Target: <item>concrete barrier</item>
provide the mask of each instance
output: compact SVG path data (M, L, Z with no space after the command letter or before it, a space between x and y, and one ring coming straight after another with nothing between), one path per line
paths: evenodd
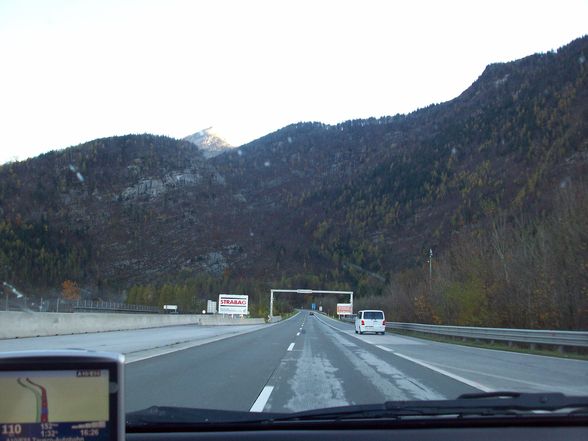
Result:
M52 313L30 312L0 312L0 339L57 335L113 331L183 325L203 325L207 326L222 325L244 325L263 324L265 319L247 318L232 318L228 316L216 315L146 314L98 313Z

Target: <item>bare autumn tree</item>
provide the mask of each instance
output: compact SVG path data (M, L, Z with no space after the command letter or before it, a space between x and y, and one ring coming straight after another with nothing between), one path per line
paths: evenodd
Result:
M72 300L72 301L80 299L80 289L75 281L65 280L62 284L62 293L63 299L68 300Z
M550 212L542 215L510 217L505 213L495 214L478 225L469 227L452 236L451 245L434 260L431 289L426 288L426 275L421 267L392 274L383 299L365 299L385 305L397 321L414 321L471 326L488 326L545 329L588 329L588 213L588 185L577 182L563 186L555 192Z
M573 329L585 329L588 325L588 186L579 183L567 185L560 191L556 200L554 214L546 224L546 243L544 261L544 270L548 277L546 293L557 312L557 322L561 327Z

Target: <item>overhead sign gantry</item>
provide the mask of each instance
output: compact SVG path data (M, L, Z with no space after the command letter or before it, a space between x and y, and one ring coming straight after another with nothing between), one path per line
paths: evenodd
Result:
M341 291L323 290L301 289L271 289L270 300L270 310L269 314L270 322L273 317L273 311L274 293L287 293L310 294L334 294L349 295L350 297L349 303L351 306L351 314L353 310L353 291Z

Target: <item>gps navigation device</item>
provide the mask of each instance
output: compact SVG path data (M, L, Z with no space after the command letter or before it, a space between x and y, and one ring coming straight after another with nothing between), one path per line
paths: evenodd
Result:
M62 350L58 351L36 351L8 352L0 354L0 441L120 441L124 440L123 381L124 358L121 354L80 350Z

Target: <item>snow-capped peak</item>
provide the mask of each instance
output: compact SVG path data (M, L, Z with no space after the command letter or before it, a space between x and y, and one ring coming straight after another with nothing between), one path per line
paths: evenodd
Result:
M211 158L235 147L230 144L214 131L212 127L209 127L186 137L184 139L196 145L202 152L205 158Z

